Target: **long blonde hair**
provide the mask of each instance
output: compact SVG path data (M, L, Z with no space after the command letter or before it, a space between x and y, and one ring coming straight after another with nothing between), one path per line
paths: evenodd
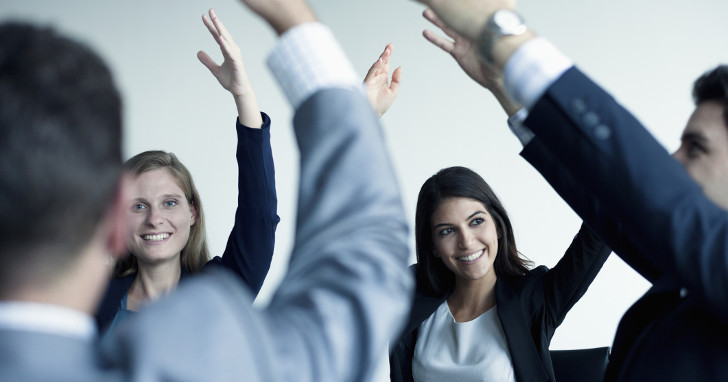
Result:
M124 169L137 177L146 172L162 168L167 168L175 179L178 185L182 190L190 206L194 207L196 212L195 222L190 228L190 233L187 243L181 251L180 261L183 268L189 273L195 273L201 270L209 259L209 252L206 240L206 233L204 215L201 200L190 173L174 154L159 150L153 150L140 153L126 161ZM132 255L118 261L115 266L114 273L117 277L122 277L137 271L138 267L136 257Z

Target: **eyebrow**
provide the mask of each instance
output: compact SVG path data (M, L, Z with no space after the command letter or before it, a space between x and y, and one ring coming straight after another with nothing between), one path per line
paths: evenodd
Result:
M709 141L707 137L703 134L699 132L687 132L682 135L681 139L682 141L691 140L695 140L703 142L707 142Z
M173 198L183 199L184 198L182 195L176 194L165 194L161 196L162 199ZM139 201L148 202L148 199L141 197L137 198L134 198L133 201L135 202Z
M465 219L463 220L468 220L474 217L479 214L487 214L486 212L479 210L473 213ZM454 224L450 223L440 223L432 227L433 230L439 227L444 226L451 226Z

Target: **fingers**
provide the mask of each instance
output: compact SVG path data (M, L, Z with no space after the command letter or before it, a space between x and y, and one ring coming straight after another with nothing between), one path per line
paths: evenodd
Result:
M429 41L433 44L449 54L453 54L454 48L454 43L451 41L429 30L423 30L423 36Z
M393 51L393 43L389 42L391 43L388 43L380 57L382 64L380 67L380 69L375 75L381 73L379 72L384 72L385 74L389 74L389 70L390 58Z
M380 69L382 65L382 60L381 55L370 68L367 73L364 79L364 83L368 83L373 80L376 76L381 70Z
M216 41L218 40L220 36L216 27L212 21L206 16L208 15L203 14L202 16L202 20L204 24L208 30L215 39Z
M397 68L396 68L392 75L392 77L390 85L390 90L392 93L394 97L396 97L401 83L402 75L402 68L401 66Z
M209 10L210 17L215 27L221 36L222 36L229 41L232 41L232 37L231 35L222 22L217 16L213 8Z
M454 39L460 37L456 33L445 25L432 9L428 8L423 13L423 17L429 21L440 29L448 36Z

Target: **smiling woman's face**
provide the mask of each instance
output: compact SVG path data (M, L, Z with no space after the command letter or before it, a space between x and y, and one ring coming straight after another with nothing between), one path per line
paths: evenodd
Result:
M433 213L431 218L432 226L433 247L435 255L439 257L447 268L454 273L456 280L480 280L486 278L495 278L496 276L493 266L498 250L498 236L496 226L490 214L482 203L474 199L459 197L445 199Z
M136 256L139 265L156 263L174 260L179 261L180 252L187 243L190 233L190 227L195 223L196 215L194 207L190 206L183 192L170 172L166 167L145 172L135 178L132 182L127 212L130 235L127 244L131 253Z

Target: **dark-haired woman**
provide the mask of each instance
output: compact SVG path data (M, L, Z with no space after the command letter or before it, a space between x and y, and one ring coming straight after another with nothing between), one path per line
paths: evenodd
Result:
M436 381L451 380L484 381L545 381L554 379L548 348L553 334L567 313L585 292L612 251L584 225L557 265L551 269L544 266L529 269L530 263L517 252L510 220L500 201L485 181L473 171L462 167L451 167L440 171L425 182L418 197L415 228L417 264L413 266L417 283L417 290L411 314L403 335L393 346L389 357L392 381Z

